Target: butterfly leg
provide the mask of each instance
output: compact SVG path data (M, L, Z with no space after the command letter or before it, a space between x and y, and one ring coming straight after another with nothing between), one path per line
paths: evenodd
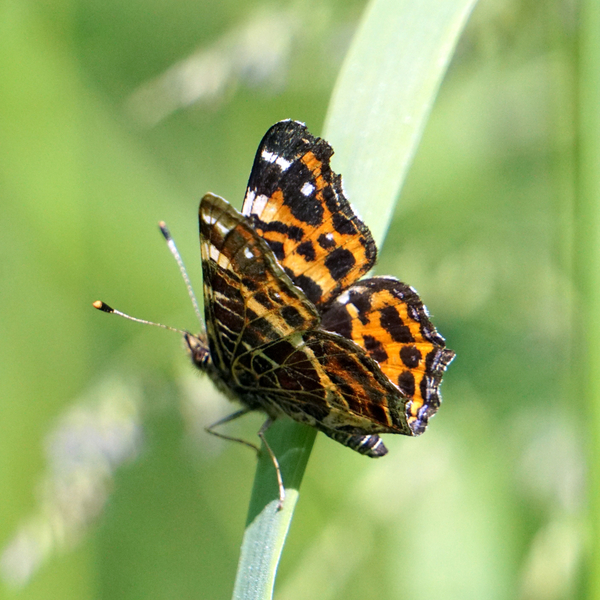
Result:
M265 433L274 421L270 418L265 421L258 433L258 434L269 454L275 468L279 490L279 502L276 510L281 510L285 499L285 491L279 463L274 453L266 440Z
M225 440L241 443L255 450L258 455L260 450L256 445L243 439L230 436L214 431L214 428L236 419L252 411L248 408L243 408L221 419L205 428L205 431L210 434Z

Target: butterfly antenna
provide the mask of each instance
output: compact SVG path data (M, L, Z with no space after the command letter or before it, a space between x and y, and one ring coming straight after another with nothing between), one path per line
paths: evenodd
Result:
M156 326L165 329L176 332L183 335L187 335L188 332L167 325L133 317L113 308L102 301L98 300L93 303L93 307L99 310L110 314L114 314L132 321L148 325Z
M174 241L165 223L161 221L159 225L160 230L166 241L169 249L177 263L181 274L183 278L190 298L199 321L202 325L203 321L199 306L183 261Z

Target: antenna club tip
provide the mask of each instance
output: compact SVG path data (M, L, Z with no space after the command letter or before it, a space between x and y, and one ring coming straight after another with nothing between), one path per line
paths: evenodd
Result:
M93 302L92 306L97 309L108 313L113 313L114 309L105 303L99 300L98 300L94 302Z
M164 237L167 241L171 240L171 236L166 224L164 221L160 221L158 225L161 232Z

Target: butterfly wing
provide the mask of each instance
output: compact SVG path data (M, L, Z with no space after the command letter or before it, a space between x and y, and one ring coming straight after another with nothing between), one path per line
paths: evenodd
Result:
M414 289L393 278L375 277L354 284L334 301L322 316L321 328L341 334L364 348L368 355L379 364L381 370L409 400L407 406L409 424L416 436L426 429L428 419L438 410L441 400L439 389L444 371L455 356L454 352L445 348L445 340L437 332L430 320L427 310Z
M302 123L290 120L279 122L269 129L258 148L249 181L242 213L250 218L255 229L268 243L279 262L295 284L303 290L310 301L318 307L325 305L343 290L371 269L376 259L376 247L369 230L356 215L343 194L341 178L330 169L330 159L334 151L325 140L312 136Z
M387 450L374 434L381 432L413 434L407 422L405 397L382 372L377 363L352 341L337 334L318 329L320 318L315 308L282 270L269 247L253 228L248 220L223 200L213 195L203 197L200 208L200 224L207 332L212 360L222 382L252 408L260 407L273 417L283 413L298 421L312 425L349 447L372 456L381 456Z

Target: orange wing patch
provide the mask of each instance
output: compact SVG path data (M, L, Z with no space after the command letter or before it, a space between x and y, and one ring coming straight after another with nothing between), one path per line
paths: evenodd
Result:
M279 262L295 284L303 290L310 301L318 307L326 305L343 290L356 281L372 267L376 258L376 247L369 230L355 214L344 196L340 177L332 171L329 164L333 151L327 142L310 134L304 125L293 121L283 121L272 127L265 136L257 152L244 203L243 214L250 217L255 229L268 243Z
M445 341L437 332L430 320L426 309L413 289L393 278L377 277L356 283L333 302L323 316L321 325L324 329L336 332L352 340L366 351L370 357L378 363L382 371L409 400L406 407L408 421L414 434L418 435L424 431L428 420L439 408L440 402L439 388L444 371L454 357L454 352L445 348Z

